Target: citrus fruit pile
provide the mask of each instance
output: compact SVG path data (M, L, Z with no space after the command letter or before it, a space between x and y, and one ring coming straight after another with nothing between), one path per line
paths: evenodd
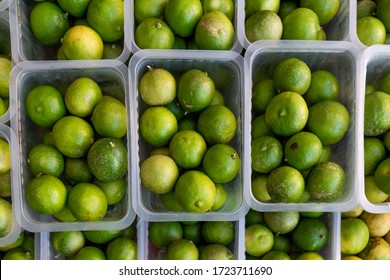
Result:
M328 246L331 234L328 224L328 216L322 212L259 212L251 208L245 217L245 245L246 259L279 260L321 260L325 259L324 250Z
M291 1L269 0L264 1L258 0L245 0L245 32L247 39L251 42L259 40L277 40L281 39L304 40L326 40L326 34L323 26L332 21L338 12L340 4L340 0L311 0Z
M9 91L10 79L11 65L11 61L9 57L0 53L0 116L2 116L7 112L9 105Z
M134 33L134 40L137 46L142 49L187 49L228 50L232 48L235 40L235 29L232 21L235 13L234 0L163 0L134 0L134 18L135 22Z
M207 73L197 68L188 69L175 78L171 72L163 68L149 68L141 77L138 88L141 104L146 104L145 110L140 113L139 122L139 128L141 139L153 150L140 164L140 179L143 186L158 196L163 206L171 211L197 212L201 213L222 208L227 198L227 189L225 185L235 179L241 168L241 162L239 153L231 143L236 134L237 122L235 114L224 104L223 94L216 89L214 81L209 77Z
M33 260L35 257L35 238L34 234L26 231L22 231L14 242L4 246L0 246L0 260Z
M390 260L390 213L371 213L364 211L359 205L357 207L347 212L342 212L342 215L340 231L340 240L341 260Z
M390 31L390 1L386 0L380 0L376 1L368 0L357 0L357 22L356 29L358 38L364 45L369 46L377 44L389 44L388 34Z
M113 58L117 58L123 52L124 28L124 4L123 0L84 0L78 1L58 0L56 1L37 1L32 8L29 17L29 26L33 35L37 40L43 46L57 49L57 59L62 60L67 59L71 60Z
M50 235L50 243L56 254L55 254L54 259L76 260L136 260L138 255L137 250L137 244L135 240L136 236L136 228L133 224L126 228L121 230L108 230L86 231L70 231L52 232Z
M367 83L366 88L364 119L364 163L365 185L365 194L368 201L374 204L381 203L388 200L390 193L390 116L389 112L390 108L390 73L387 72L379 76L378 84L371 84Z
M122 101L111 96L109 92L102 92L101 86L93 79L85 76L81 76L72 80L67 86L65 92L61 92L55 86L47 84L39 85L33 88L27 93L25 101L26 111L29 118L42 132L42 138L36 141L37 143L28 147L28 153L25 159L31 174L24 190L25 197L29 206L38 213L45 215L50 215L63 222L84 221L99 221L103 219L110 209L115 207L125 196L127 192L127 182L126 178L128 162L128 156L126 144L127 126L127 118L126 107Z
M310 201L332 202L342 198L346 183L346 175L343 167L331 159L331 149L343 139L348 130L350 122L350 114L346 107L338 100L340 89L338 79L329 71L325 69L312 70L303 60L294 57L286 58L275 64L275 68L270 78L261 79L252 86L252 140L251 145L252 167L253 173L251 190L255 199L262 202L298 203Z
M148 239L150 243L149 248L149 259L182 260L230 260L234 259L233 249L235 236L235 226L234 222L228 221L196 221L192 222L188 221L174 221L170 222L149 222L148 227Z

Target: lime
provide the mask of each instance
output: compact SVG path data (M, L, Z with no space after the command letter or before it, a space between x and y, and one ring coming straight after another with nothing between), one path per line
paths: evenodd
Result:
M377 17L371 16L365 16L357 19L357 24L356 28L357 32L357 35L359 39L364 45L369 46L377 44L384 44L386 39L386 29L383 23Z
M390 31L390 22L389 18L390 14L390 10L389 8L390 2L387 0L378 0L380 1L376 1L377 5L376 10L376 16L384 25L386 29L386 32L389 33Z
M282 39L308 40L317 40L319 32L321 29L320 23L317 14L310 9L303 7L299 7L288 14L284 17L283 21L283 32Z
M38 144L33 147L30 151L28 155L27 161L29 168L31 172L34 176L45 174L52 175L58 177L63 173L65 164L64 158L62 154L60 153L58 149L52 146L44 144Z
M85 242L85 238L82 232L80 231L64 231L60 232L55 232L51 233L50 237L51 243L53 247L56 251L57 253L62 254L66 256L72 256L76 255L81 248L84 247Z
M265 212L264 215L264 220L269 229L271 229L274 233L278 235L281 234L285 234L290 232L294 230L298 223L300 219L300 217L299 212L291 211L287 212Z
M99 248L95 246L90 246L84 246L74 257L75 260L106 260L106 257L104 252Z
M171 191L163 194L159 194L159 197L160 201L165 208L172 211L178 212L183 211L183 208L176 199L175 194L175 190L173 190Z
M85 156L90 148L94 141L94 132L92 126L88 122L81 118L76 116L68 115L58 120L54 125L52 130L52 134L55 146L63 155L73 158L77 158Z
M385 159L386 155L386 149L383 143L379 138L375 137L364 137L364 174L366 175L373 174L378 165L381 161Z
M62 210L57 213L53 215L56 219L62 222L74 222L78 220L74 217L74 216L70 211L68 206L66 204L65 206Z
M340 4L340 0L328 0L324 1L312 0L301 0L300 3L300 7L303 7L308 8L314 11L317 15L321 26L331 21L336 15L339 9Z
M169 0L166 5L165 10L165 19L166 21L176 35L177 34L183 37L187 37L193 34L196 27L199 21L203 14L203 9L202 4L200 0Z
M382 237L386 235L390 230L390 213L370 213L366 211L363 211L359 218L364 221L368 228L370 237Z
M100 136L104 137L121 138L127 135L127 113L126 106L122 102L115 98L110 96L104 96L96 105L93 110L91 119L93 126L95 130Z
M329 71L325 70L317 70L311 73L311 82L309 87L307 91L303 96L309 106L320 101L327 100L337 100L339 95L340 88L338 80L334 74Z
M325 247L328 243L329 231L326 225L320 220L316 218L308 218L304 219L300 219L297 226L295 228L292 233L292 239L296 246L300 249L304 251L318 251Z
M135 29L135 42L139 48L144 49L172 49L174 45L175 39L174 33L168 25L162 19L152 17L144 19Z
M328 161L330 162L323 162L319 163L312 168L309 173L306 179L306 188L313 199L319 201L335 201L343 196L346 183L346 175L344 169L340 165L335 162Z
M291 260L290 256L286 253L278 251L271 250L262 257L262 260Z
M144 111L140 117L139 122L141 137L148 143L156 147L162 147L168 144L172 137L178 130L178 125L177 120L175 116L168 108L161 106L155 106L153 107L149 107Z
M223 13L232 21L234 17L235 11L235 5L233 0L202 0L203 12L206 13L213 11L219 11Z
M211 206L211 210L216 211L223 207L224 206L227 199L228 193L227 195L227 190L224 184L219 183L215 183L216 191L216 195L214 203L212 207Z
M306 253L302 253L298 256L297 260L324 260L324 257L322 255L317 252L304 252Z
M9 171L4 173L0 173L0 197L6 198L11 196L11 172L9 169Z
M249 42L254 42L258 40L277 40L281 39L283 31L283 26L282 21L277 13L267 10L262 10L264 11L257 12L248 18L245 23L245 33Z
M199 69L194 69L194 68L186 71L179 79L177 92L178 100L180 104L186 111L193 112L197 112L202 110L209 106L214 96L215 92L215 85L213 80L209 77L207 73Z
M315 134L305 131L301 131L294 135L289 138L286 143L284 149L284 157L286 162L290 165L294 167L299 170L306 170L312 167L319 162L322 152L322 144L319 138Z
M32 179L28 182L25 190L25 194L28 205L34 210L42 214L51 215L55 214L59 212L65 207L67 198L67 191L65 186L60 179L52 175L41 175Z
M92 79L87 77L81 77L72 81L72 82L68 87L65 93L64 98L65 103L66 107L70 114L80 117L85 117L90 116L95 106L102 98L102 92L99 85Z
M95 178L93 182L95 184L102 189L106 196L108 205L114 205L119 202L124 198L126 194L127 184L125 177L124 177L111 181L107 182L103 182Z
M384 144L387 150L390 151L390 130L386 132L384 136Z
M271 131L266 122L266 118L265 114L261 114L253 119L251 125L252 125L251 134L252 139L259 138L257 137L264 136L274 136L274 133Z
M123 0L91 0L87 8L87 13L86 17L89 25L99 34L103 41L108 42L113 42L118 40L124 37L124 4Z
M237 175L240 170L241 166L241 160L239 155L237 151L231 146L227 144L215 144L207 149L207 150L203 157L202 166L207 175L216 183L227 183L233 180Z
M380 78L378 87L378 91L382 91L388 94L390 93L390 72L385 74ZM369 86L373 87L375 90L375 87L371 85L367 84L366 83L366 87ZM375 91L374 89L373 91Z
M103 55L103 51L104 45L101 37L95 30L88 26L82 25L70 27L63 37L62 42L62 49L64 57L69 60L92 60L101 59Z
M47 1L34 5L30 13L29 20L29 25L33 34L38 41L44 45L48 46L52 46L59 45L62 38L69 28L70 24L67 15L57 4L52 2Z
M18 247L19 248L15 248L8 251L6 253L3 257L2 260L33 260L34 258L32 254L22 248Z
M363 250L366 246L368 242L369 238L369 231L367 225L361 219L357 218L344 218L341 220L340 239L341 253L351 255L357 254Z
M268 193L267 186L267 180L268 176L264 174L259 174L261 175L257 175L253 180L252 178L251 186L251 190L254 197L256 199L261 202L266 202L271 200L271 198Z
M104 43L103 50L103 54L102 58L105 59L115 59L119 57L123 52L123 45L122 45L119 43L120 41L116 42L110 43Z
M58 120L66 115L66 108L64 100L62 95L55 87L48 85L42 85L33 88L28 94L26 98L26 110L28 115L33 122L38 125L44 127L50 127Z
M309 116L309 110L304 99L300 94L289 91L279 93L279 94L272 98L267 107L265 114L266 119L266 123L272 131L276 134L280 136L290 136L302 130L305 126Z
M207 144L211 145L219 143L226 144L230 142L236 134L237 124L236 118L233 112L227 107L223 105L214 105L208 107L199 115L197 124L197 128L200 134L202 134Z
M11 169L11 152L9 143L5 140L1 138L0 139L0 173L5 173L10 171Z
M204 173L200 171L195 170L191 170L186 172L181 175L176 183L175 188L175 197L179 204L184 210L192 212L205 212L211 209L214 203L216 194L216 190L214 182Z
M309 107L309 115L306 126L307 130L315 134L321 141L322 145L331 145L336 143L342 140L344 136L347 132L349 128L350 122L350 115L348 109L341 103L337 101L333 100L324 100L326 101L321 101Z
M364 249L358 255L358 257L362 258L364 260L390 260L390 244L380 237L371 237L368 242L368 243Z
M277 251L287 253L285 254L290 254L292 251L292 246L293 246L290 234L279 234L281 235L276 235L274 238L274 244L272 248L273 251Z
M375 181L374 175L367 175L369 176L365 176L364 187L365 194L368 201L375 204L376 203L381 203L385 201L389 198L389 195L383 192L378 186Z
M199 253L198 249L195 244L191 241L186 239L180 239L172 242L166 250L165 259L170 260L198 260L199 258Z
M235 32L233 24L225 14L219 11L212 11L202 16L196 28L195 33L195 42L199 47L200 49L211 50L227 50L232 49L235 38Z
M86 239L87 240L93 243L98 244L104 244L109 242L122 234L122 230L90 230L88 231L83 231L83 233Z
M13 227L13 222L12 205L10 202L0 197L0 237L4 237L8 235L11 231Z
M264 213L253 209L251 207L245 216L245 227L249 227L250 225L257 224L264 224L264 220L263 217Z
M227 246L228 245L234 240L235 234L235 227L233 222L231 221L206 221L203 223L202 230L202 236L204 241L208 244L219 244Z
M68 195L68 200L67 204L71 212L78 220L83 221L99 221L103 219L107 211L107 201L106 197L104 193L99 187L94 184L90 183L80 183L72 187Z
M93 179L93 175L89 168L86 157L78 158L67 158L69 157L65 158L65 165L64 169L63 178L72 185L77 185L75 184L82 183L91 182Z
M278 13L278 14L282 20L292 11L299 7L299 3L297 1L293 0L282 0L284 1L280 1L280 7Z
M225 246L220 244L209 244L205 246L200 250L200 260L231 260L235 257L234 256L231 250Z
M277 64L273 74L274 86L278 93L279 92L291 91L302 95L309 89L311 82L311 71L309 67L303 60L294 57L290 57L283 60Z
M179 176L179 170L177 165L174 160L170 157L165 155L152 155L143 161L140 170L140 176L142 185L144 186L154 193L163 194L171 191L174 187L177 180Z
M254 171L261 173L268 173L281 164L283 159L283 149L281 144L279 140L272 136L261 136L252 140L251 145L251 153L252 159L251 166Z
M154 17L163 19L165 11L166 3L167 5L168 0L135 0L134 3L134 17L136 22L139 23L141 22L146 18Z
M174 241L183 238L183 228L179 222L168 221L166 222L149 222L148 229L148 238L151 243L158 248L166 248Z
M164 105L173 102L176 96L176 89L177 87L175 78L168 70L161 68L156 68L148 67L148 71L141 77L138 88L139 92L142 99L146 104L151 106L158 105Z
M249 17L256 12L258 12L264 10L269 10L277 13L279 10L282 1L278 0L245 0L245 14L247 19Z
M93 143L93 144L89 150L87 156L87 160L90 170L98 180L105 182L113 181L120 178L124 177L127 171L128 163L128 153L127 149L122 140L113 138L102 138Z
M256 257L260 257L271 251L274 243L274 235L272 231L266 226L261 224L252 224L245 229L245 251L252 256Z
M11 71L11 61L7 58L0 57L0 97L4 98L8 98L9 96L10 73Z
M390 104L390 95L384 92L379 91L375 91L365 96L365 102L364 109L365 107L364 116L364 135L369 136L376 136L381 134L385 132L390 129L390 110L389 112Z
M374 16L376 13L377 6L375 1L367 0L363 0L365 1L357 1L357 19L358 19L365 16Z
M296 202L300 201L305 189L305 181L302 175L299 171L292 167L288 166L282 166L274 169L269 175L267 181L267 189L270 196L275 202L281 202L285 203Z
M374 175L375 181L380 190L381 190L385 193L390 195L390 179L389 181L390 175L390 157L387 158L380 162L375 171Z
M134 240L124 237L118 237L108 243L106 250L106 255L108 260L137 260L138 253L137 248L137 244Z
M75 17L80 17L84 16L87 10L89 4L91 0L57 0L57 2L62 9L71 15Z
M270 101L277 93L274 88L274 83L272 79L263 79L258 82L253 86L252 91L252 108L258 113L264 113L268 104Z
M189 222L182 222L183 234L183 239L191 240L195 245L199 246L199 245L204 243L202 235L202 230L203 222L187 223Z

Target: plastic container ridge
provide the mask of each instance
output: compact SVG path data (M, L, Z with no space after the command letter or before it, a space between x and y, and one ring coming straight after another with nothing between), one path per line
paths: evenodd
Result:
M131 180L133 176L133 167L129 163L127 175L127 194L118 204L109 207L106 216L102 221L94 222L75 222L71 223L61 222L50 216L38 214L28 206L24 192L25 187L32 176L26 161L30 149L41 141L41 137L46 130L39 127L30 120L26 112L25 100L28 93L36 86L46 84L51 85L62 91L66 90L67 86L75 79L79 77L89 77L96 81L102 89L103 95L112 95L127 104L129 80L127 74L127 67L119 61L111 60L107 61L96 61L30 62L23 62L16 65L11 73L11 109L15 111L11 120L11 126L15 131L18 142L18 148L20 155L20 164L18 168L21 178L21 184L17 188L17 197L21 204L19 216L21 226L31 232L53 231L84 230L121 229L131 224L135 218L135 213L132 207L132 193ZM133 148L132 136L128 127L126 142L129 162ZM126 106L127 110L128 126L130 122L130 109Z
M9 9L9 7L14 0L0 0L0 11L3 11L7 9L8 7Z

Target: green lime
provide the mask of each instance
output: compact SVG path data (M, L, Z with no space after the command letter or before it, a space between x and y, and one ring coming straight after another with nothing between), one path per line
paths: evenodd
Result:
M290 256L287 253L278 251L271 250L262 257L262 260L291 260Z
M122 140L113 138L102 138L93 143L93 144L89 150L87 156L87 162L91 172L99 180L105 182L113 181L120 178L124 177L127 172L128 162L128 153L127 149Z
M389 181L390 175L390 157L387 158L380 162L375 171L374 175L375 181L378 187L385 193L390 195L390 179Z
M261 175L257 175L253 180L252 178L251 186L251 190L254 197L256 199L261 202L266 202L271 200L271 198L268 192L267 187L267 180L268 176L265 174L259 174Z
M375 91L365 96L365 102L364 109L365 107L364 116L364 136L377 136L385 132L390 129L390 110L389 112L390 104L390 95L384 92L380 91Z
M125 197L127 188L127 183L125 177L124 177L111 181L107 182L103 182L95 178L93 182L95 184L102 189L106 196L108 205L114 205L119 202Z
M386 29L386 32L389 33L390 31L390 22L389 18L390 14L390 10L389 8L390 2L387 0L378 0L380 1L376 1L377 5L376 10L376 16L384 25Z
M256 257L260 257L271 251L274 243L274 235L272 231L266 226L261 224L252 224L245 229L245 251L252 256Z
M99 248L95 246L84 246L76 255L74 258L76 260L106 260L106 257L104 252Z
M364 174L366 175L373 174L378 165L381 161L385 159L386 155L386 149L382 141L377 137L364 137Z
M0 139L0 173L5 173L10 171L11 169L11 151L9 142L1 138Z
M0 237L4 237L8 235L11 231L13 227L13 222L12 205L9 201L4 199L0 197Z
M310 9L303 7L299 7L288 14L284 17L283 21L283 32L282 39L305 40L318 40L318 34L321 29L319 19L316 13Z
M155 17L156 18L161 18L161 20L164 16L166 4L167 4L168 0L135 0L134 3L134 17L136 22L138 23L142 22L145 18Z
M179 222L168 221L166 222L149 222L148 229L148 238L151 243L158 248L166 248L174 241L183 238L183 228Z
M9 96L10 75L11 69L11 60L7 58L0 57L0 97L4 98L8 98Z
M356 28L357 32L357 35L359 39L364 45L369 46L377 44L384 44L386 39L386 29L383 23L377 17L373 16L365 16L357 19L357 24Z
M200 253L200 260L232 260L234 256L231 250L227 247L223 245L219 244L209 244L201 248Z
M63 173L65 165L64 157L63 156L58 149L52 146L44 144L38 144L33 147L30 151L28 155L27 162L31 173L35 176L43 174L52 175L58 177Z
M303 96L309 106L320 101L327 100L337 100L339 95L340 88L338 80L334 74L329 71L325 70L317 70L311 73L311 82L309 87L307 91Z
M376 12L377 6L375 1L367 0L363 0L365 1L357 1L357 19L358 19L365 16L374 16Z
M106 250L106 255L108 260L137 260L138 255L137 244L134 240L124 237L118 237L108 243Z
M72 185L75 185L79 183L84 183L91 182L93 179L93 175L89 168L86 157L78 158L67 158L69 157L65 158L65 165L64 169L63 178Z
M87 8L91 0L57 0L57 2L62 9L71 15L75 17L80 17L84 16L87 10Z
M203 12L206 13L213 11L219 11L223 13L231 20L233 20L235 12L235 5L233 0L202 0Z
M272 11L268 10L262 10L264 11L257 12L248 18L245 22L245 33L248 41L252 43L259 40L277 40L281 39L283 31L283 26L282 21L278 14Z
M251 134L252 139L259 138L257 137L264 136L274 136L274 133L271 131L266 122L266 118L265 114L261 114L253 119L251 125L252 125Z
M172 49L174 45L175 39L174 33L168 25L162 19L152 17L144 19L135 29L135 42L139 48L144 49Z
M251 143L251 153L252 159L251 166L254 171L261 173L268 173L281 164L283 159L283 149L281 144L279 140L272 136L259 136L261 137L254 138Z
M51 233L50 237L51 243L53 247L56 251L57 253L62 254L66 256L73 256L77 254L82 247L84 247L85 242L85 238L82 232L80 231L63 231L59 232L55 232Z
M321 26L331 21L336 15L339 9L340 4L340 0L329 0L325 1L311 0L301 0L300 3L300 7L303 7L308 8L314 11L317 15Z
M256 12L258 12L264 10L269 10L277 13L279 10L282 1L278 0L245 0L245 15L247 19L249 17Z
M202 230L202 236L204 241L208 244L219 244L227 246L228 245L234 240L235 234L235 227L233 222L229 221L206 221L203 223Z
M368 201L375 204L376 203L381 203L385 201L389 198L389 195L383 192L378 186L375 181L374 175L368 175L370 176L365 176L364 187L366 197Z
M224 206L227 199L228 193L227 195L227 190L224 184L219 183L215 183L216 191L216 195L214 203L212 207L211 206L211 210L216 211L223 207Z
M295 244L300 250L313 252L318 251L322 249L327 245L329 237L329 231L326 225L320 220L316 218L307 218L305 219L301 219L298 224L295 228L292 233L292 239Z
M369 231L367 226L364 221L359 218L344 218L341 220L340 237L340 246L341 246L340 250L342 254L352 255L360 253L364 249L368 243L369 239Z
M0 173L0 197L6 198L11 196L11 191L12 193L11 186L11 170L8 170L10 171L4 173Z
M293 231L297 225L300 219L300 217L299 212L294 211L290 211L288 212L265 212L264 215L264 220L266 224L274 233L278 235L281 234L286 234Z
M264 113L268 104L270 101L277 93L274 88L274 83L272 79L263 79L258 82L253 86L252 91L252 108L258 113Z
M199 251L195 244L192 241L184 239L180 239L172 242L169 246L166 251L165 258L167 260L198 260L199 258Z
M83 233L86 239L87 240L93 243L98 244L105 244L109 242L117 237L121 236L122 232L122 230L91 230L89 231L83 231Z

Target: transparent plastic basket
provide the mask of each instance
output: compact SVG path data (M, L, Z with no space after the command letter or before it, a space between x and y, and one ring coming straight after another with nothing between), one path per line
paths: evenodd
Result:
M10 35L9 16L9 12L6 10L1 11L1 8L0 11L0 54L8 56L11 61L11 66L13 66L13 62L11 58L11 42ZM0 116L0 123L8 123L10 118L10 110L8 109L4 114ZM0 4L2 3L1 1Z

